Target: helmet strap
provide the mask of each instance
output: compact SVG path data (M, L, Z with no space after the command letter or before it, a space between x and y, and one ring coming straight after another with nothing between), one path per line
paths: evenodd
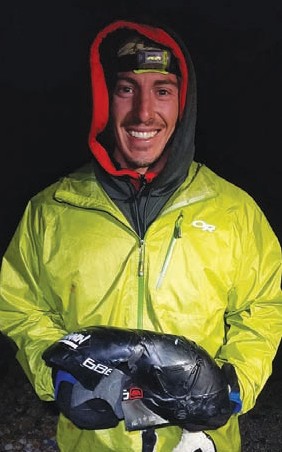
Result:
M142 431L142 452L153 452L155 444L156 444L157 437L154 427L152 427Z

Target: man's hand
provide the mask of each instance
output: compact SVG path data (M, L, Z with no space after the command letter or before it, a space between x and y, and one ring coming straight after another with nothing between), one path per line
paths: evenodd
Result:
M115 427L118 423L122 415L120 410L115 413L109 403L101 398L94 391L87 389L72 375L70 373L63 370L53 370L53 377L55 392L55 398L59 411L65 415L69 419L78 427L82 429L103 429Z
M236 414L240 412L242 408L242 402L240 396L240 390L238 380L235 369L233 365L229 363L225 363L221 368L225 376L227 381L230 388L229 398L231 402L232 410L232 414Z
M203 432L189 432L184 429L181 440L177 447L173 449L173 452L216 452L216 449L212 440L210 436Z

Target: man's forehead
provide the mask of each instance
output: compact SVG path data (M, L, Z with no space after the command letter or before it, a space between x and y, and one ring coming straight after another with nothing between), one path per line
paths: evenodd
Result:
M148 71L137 73L134 71L122 71L117 73L117 80L125 80L129 82L136 83L140 83L144 81L149 82L155 84L170 84L178 86L178 78L175 74L169 73L164 74L158 71Z

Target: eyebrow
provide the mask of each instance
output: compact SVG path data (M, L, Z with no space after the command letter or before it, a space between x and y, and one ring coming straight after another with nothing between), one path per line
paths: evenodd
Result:
M154 81L154 85L172 85L178 88L179 86L178 78L175 82L167 79L157 79ZM117 75L117 81L126 81L132 84L137 85L138 83L135 79L128 76Z

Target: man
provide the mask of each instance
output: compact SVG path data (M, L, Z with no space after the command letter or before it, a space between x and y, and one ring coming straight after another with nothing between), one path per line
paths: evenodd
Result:
M196 89L193 65L186 47L173 32L145 24L120 20L110 24L98 33L91 48L91 68L93 99L93 115L89 138L89 144L93 157L90 163L47 188L31 199L4 257L1 270L0 329L18 345L17 357L40 398L54 401L54 385L50 369L42 357L47 349L68 333L96 325L141 329L186 337L205 349L220 367L230 363L240 391L238 401L242 414L251 409L271 373L272 362L280 342L282 327L281 266L281 250L277 239L263 213L250 196L194 160L194 139L196 115ZM116 427L95 430L79 428L61 413L58 425L57 439L60 451L142 451L142 436L139 431L127 431L122 420ZM176 424L156 429L155 451L240 451L238 413L234 412L223 426L194 434L184 431ZM143 451L150 450L143 442Z

